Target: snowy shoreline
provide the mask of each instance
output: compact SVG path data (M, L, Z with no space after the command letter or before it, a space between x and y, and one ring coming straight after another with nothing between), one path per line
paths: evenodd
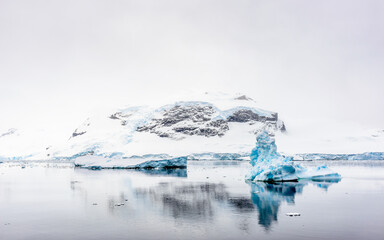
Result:
M166 154L151 154L139 156L124 157L120 160L132 161L136 161L140 158L140 161L167 160L165 159L180 158L184 157L188 160L194 161L205 160L228 160L249 161L250 159L249 157L250 153L221 153L208 152L204 153L199 153L180 156L173 156ZM292 156L294 161L298 161L335 160L384 160L384 152L364 152L366 153L346 154L338 154L316 153L289 154L279 153L285 156ZM76 159L85 156L67 157L57 157L50 159L27 159L28 157L25 158L3 157L0 156L0 162L24 161L31 162L38 161L61 162L72 162ZM114 154L107 155L86 155L91 156L114 160L120 159L121 158L116 158Z

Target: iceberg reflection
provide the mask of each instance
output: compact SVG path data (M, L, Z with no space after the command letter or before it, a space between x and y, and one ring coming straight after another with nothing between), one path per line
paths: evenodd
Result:
M284 202L291 204L295 204L295 194L302 194L304 188L307 184L311 183L318 187L326 190L331 185L340 181L340 179L333 179L331 180L306 181L292 182L277 182L273 183L261 182L250 182L249 184L251 188L251 199L253 204L257 207L259 214L259 224L263 226L267 230L269 230L273 222L277 222L278 218L278 213L280 205Z
M213 225L227 224L236 227L240 230L249 233L258 225L267 232L271 231L272 226L278 222L278 217L282 215L280 211L281 205L285 203L294 205L297 194L311 193L311 191L305 192L306 187L313 186L319 189L326 190L333 184L337 183L341 179L325 180L310 180L294 182L277 182L273 183L263 182L235 182L227 177L215 182L189 180L186 169L173 169L160 171L146 170L117 171L117 174L110 174L115 170L92 172L80 169L75 169L77 177L70 179L70 189L82 198L86 209L106 209L110 216L124 218L128 220L139 217L145 219L163 219L160 221L173 221L178 224L198 224L202 223Z

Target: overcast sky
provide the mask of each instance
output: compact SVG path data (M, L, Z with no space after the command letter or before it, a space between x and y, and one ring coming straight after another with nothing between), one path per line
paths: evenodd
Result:
M95 107L109 105L119 107L128 104L139 104L144 99L153 101L173 93L193 89L199 91L243 92L271 110L278 111L284 120L293 122L297 118L325 118L340 122L353 122L372 128L383 127L384 117L384 0L326 0L316 1L300 0L280 1L238 0L226 1L194 0L154 1L140 0L133 1L123 0L67 0L63 1L41 0L0 0L0 92L1 124L9 126L22 124L26 122L50 122L71 124L86 116Z

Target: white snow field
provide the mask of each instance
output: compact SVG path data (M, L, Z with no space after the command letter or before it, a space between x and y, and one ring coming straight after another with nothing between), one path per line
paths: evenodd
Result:
M273 134L284 131L284 123L278 119L277 113L258 108L253 100L245 96L240 95L234 96L204 94L195 98L188 98L163 105L159 103L152 106L131 106L95 114L84 120L82 124L72 132L68 133L68 138L55 141L55 144L50 144L35 136L36 141L29 135L24 139L22 133L0 137L0 156L4 159L56 159L60 158L71 159L85 155L94 155L117 159L135 156L151 155L184 156L192 154L213 153L248 153L254 142L255 134L262 129L266 129Z
M32 160L75 159L81 156L92 155L106 158L105 162L110 158L117 162L123 159L156 159L170 159L187 155L189 159L249 159L249 154L254 146L256 134L264 129L274 136L281 152L291 155L297 160L318 159L384 159L384 130L354 130L333 126L332 131L326 131L317 122L314 127L316 134L285 125L276 112L264 110L253 99L241 94L233 95L218 93L205 93L194 95L188 95L173 99L159 99L157 103L139 106L134 105L116 109L101 109L87 118L76 128L64 135L58 133L60 129L60 118L55 123L57 130L50 130L35 126L28 128L16 128L0 126L0 160ZM329 153L337 153L340 155L329 155Z

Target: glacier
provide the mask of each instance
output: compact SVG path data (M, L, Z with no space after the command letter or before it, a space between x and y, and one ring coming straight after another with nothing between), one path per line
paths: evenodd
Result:
M250 163L252 166L249 172L246 176L246 180L255 182L260 181L273 182L296 181L300 179L310 179L314 180L327 179L340 179L341 177L339 174L334 172L325 165L321 165L314 168L306 168L299 164L293 163L293 157L288 156L288 157L282 155L277 152L277 147L274 139L269 136L268 132L262 130L256 137L256 146L252 151L250 157Z

